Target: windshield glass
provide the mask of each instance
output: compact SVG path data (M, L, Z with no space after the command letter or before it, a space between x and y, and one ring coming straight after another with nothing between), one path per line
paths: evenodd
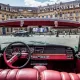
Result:
M75 52L76 51L78 50L79 40L78 29L53 29L52 27L48 26L30 26L26 28L22 28L20 29L14 28L14 29L11 33L11 34L3 36L0 36L0 40L1 48L7 47L5 46L13 42L20 41L25 43L29 45L44 45L42 46L47 45L55 45L68 46L74 48Z
M79 36L80 35L69 35L71 36L67 35L66 36L62 35L59 35L59 37L57 37L54 35L45 35L47 36L43 35L32 35L34 36L25 37L21 37L17 36L19 37L9 36L0 36L0 40L1 46L2 48L9 44L9 43L19 41L23 42L29 45L59 45L68 46L73 48L77 47L78 50ZM4 41L3 42L3 40L4 40Z

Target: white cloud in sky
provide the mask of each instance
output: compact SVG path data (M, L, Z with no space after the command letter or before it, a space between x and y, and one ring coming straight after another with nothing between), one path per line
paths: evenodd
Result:
M26 6L34 7L41 6L46 6L47 4L51 4L50 5L55 3L64 2L73 1L75 0L66 0L68 1L64 0L46 0L44 3L44 0L43 1L42 3L40 0L36 1L38 0L24 0Z

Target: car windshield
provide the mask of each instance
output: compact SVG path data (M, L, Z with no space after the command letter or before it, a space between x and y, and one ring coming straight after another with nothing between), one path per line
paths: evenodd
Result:
M4 36L0 36L1 43L1 47L3 47L3 48L10 43L14 42L19 41L23 42L29 45L43 45L41 46L48 45L46 46L51 45L57 45L68 46L74 48L75 51L79 50L78 49L79 37L78 33L78 29L77 28L73 29L75 28L72 29L68 28L69 29L65 28L65 29L61 28L64 26L67 26L65 27L69 26L69 24L71 24L70 26L71 26L75 27L73 24L77 25L78 24L80 23L74 23L76 22L69 23L72 21L68 22L70 21L65 21L59 22L62 20L57 20L58 25L57 25L58 28L57 29L55 24L56 21L54 19L52 20L53 19L49 20L49 21L47 20L43 20L41 19L37 20L39 19L35 20L37 19L32 20L34 19L27 20L29 19L24 19L23 22L21 18L20 23L20 25L18 23L16 24L17 21L19 20L13 20L13 24L17 25L11 25L13 26L12 27L15 29L12 31L11 35L7 36L9 35ZM18 25L21 27L19 29L17 26ZM31 23L26 22L28 21L31 21ZM7 22L6 22L5 26L6 25L8 26ZM60 25L62 25L62 27L60 26L58 27L59 24ZM4 22L1 22L1 26L3 23ZM21 24L25 24L23 25L21 25ZM16 27L15 28L13 27L15 26ZM68 23L68 24L64 24L67 23ZM50 22L51 21L51 23L49 23ZM38 25L37 23L38 21ZM48 24L46 23L48 22ZM9 24L11 24L10 22ZM44 23L41 23L42 22Z

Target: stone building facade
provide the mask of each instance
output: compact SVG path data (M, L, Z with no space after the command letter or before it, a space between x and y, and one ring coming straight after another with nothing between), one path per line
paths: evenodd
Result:
M35 7L24 7L10 6L11 5L7 4L8 5L0 3L0 18L1 22L3 20L13 19L20 18L53 18L62 19L71 20L78 21L79 23L80 19L80 0L75 0L77 1L73 1L64 3L61 2L57 4L58 3L56 3L52 5L43 6ZM15 28L0 28L0 34L7 34L13 31ZM18 27L17 29L19 29Z

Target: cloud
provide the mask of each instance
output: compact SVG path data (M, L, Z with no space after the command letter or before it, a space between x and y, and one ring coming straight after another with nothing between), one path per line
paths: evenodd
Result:
M68 1L62 0L47 0L43 2L42 2L39 0L24 0L26 6L33 7L42 6L46 6L47 4L51 4L49 5L56 3L63 2L74 1L72 0L66 0Z

